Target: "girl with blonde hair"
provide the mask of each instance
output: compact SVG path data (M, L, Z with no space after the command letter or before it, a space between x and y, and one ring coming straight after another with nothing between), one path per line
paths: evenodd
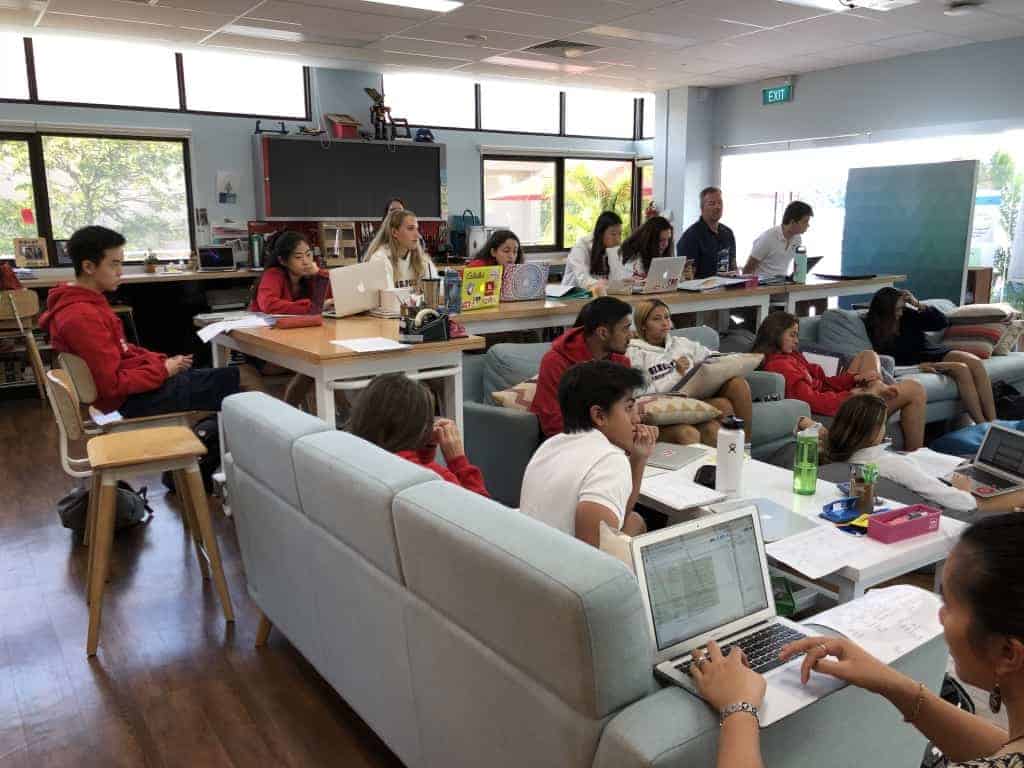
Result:
M408 210L396 210L389 213L369 246L368 257L370 261L380 260L385 263L389 288L412 287L415 291L421 279L438 277L438 271L423 247L420 237L416 214Z

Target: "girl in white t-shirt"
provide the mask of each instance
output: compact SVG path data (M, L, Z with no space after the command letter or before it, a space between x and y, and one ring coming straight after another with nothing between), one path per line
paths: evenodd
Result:
M622 239L622 221L619 215L611 211L605 211L598 217L593 234L581 237L568 254L562 282L562 286L570 286L589 291L595 296L607 295L608 281L619 281L632 276L631 272L626 270L617 251Z
M407 210L396 210L389 213L369 246L368 257L370 261L379 260L385 262L388 285L389 288L411 287L416 290L421 279L438 277L438 271L423 247L418 228L418 223L415 213Z
M648 220L625 240L621 247L621 260L627 269L631 266L634 284L641 284L645 281L653 259L672 256L672 248L674 237L673 227L667 219L661 216L654 216Z

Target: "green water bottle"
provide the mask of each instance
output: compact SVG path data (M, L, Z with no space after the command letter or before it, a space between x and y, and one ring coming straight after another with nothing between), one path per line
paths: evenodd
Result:
M816 491L816 487L818 472L818 448L819 444L817 428L813 427L798 432L793 469L793 491L798 494L805 495L813 495Z

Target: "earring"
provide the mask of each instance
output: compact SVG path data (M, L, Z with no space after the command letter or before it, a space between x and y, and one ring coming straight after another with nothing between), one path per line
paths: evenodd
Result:
M1002 702L1001 691L998 682L990 693L989 700L989 707L992 713L994 714L999 712L1001 708Z

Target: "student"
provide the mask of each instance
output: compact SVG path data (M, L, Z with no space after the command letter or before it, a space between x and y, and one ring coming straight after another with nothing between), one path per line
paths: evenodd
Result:
M406 206L403 198L394 197L387 200L380 222L382 226L390 213L397 210L404 210ZM361 262L365 261L373 238L362 241L359 248L358 259Z
M286 230L274 234L268 241L267 250L271 258L271 263L261 277L254 297L249 307L250 311L272 314L293 314L297 315L318 314L332 304L330 281L327 270L319 268L304 235L296 231Z
M523 263L523 254L519 239L512 231L505 229L500 229L493 232L489 239L476 255L466 266L473 267L500 266L504 267Z
M581 311L576 325L557 338L542 358L535 395L529 410L538 416L542 432L547 438L560 433L563 427L562 416L558 398L559 383L565 371L575 364L595 360L609 360L614 363L629 367L631 362L625 355L629 341L632 309L629 304L614 297L600 297L588 303Z
M645 281L653 259L671 256L673 238L673 228L670 222L662 216L655 216L649 219L623 242L621 249L621 259L624 265L632 265L632 277L635 284L641 284Z
M438 278L438 272L426 251L420 238L416 214L407 210L397 210L389 213L370 245L368 251L369 261L379 260L384 262L386 266L388 288L412 287L415 291L418 287L419 281L425 278Z
M887 287L879 290L872 300L864 322L876 353L893 356L896 365L907 366L917 365L924 372L948 375L956 382L965 407L973 420L978 424L996 419L996 413L991 381L981 359L970 353L928 343L926 332L943 330L950 324L939 309L922 304L910 291Z
M696 341L669 334L673 327L669 307L662 300L654 299L637 303L633 311L634 323L638 337L630 341L627 353L633 367L645 372L646 378L642 394L647 395L668 393L675 387L690 368L706 359L713 351ZM705 400L726 415L735 415L743 420L746 440L750 440L752 420L752 397L750 387L745 379L735 377L728 380L714 396ZM719 421L713 420L698 426L701 441L708 445L714 445L720 425ZM662 429L663 435L669 442L681 442L672 438L672 432L687 425L675 425Z
M604 211L597 219L593 234L581 237L568 254L562 284L589 291L595 296L606 295L608 282L623 280L631 276L622 263L621 259L609 258L608 251L619 246L622 239L622 219L616 212Z
M640 372L606 360L596 360L571 366L562 376L558 388L558 401L566 432L545 442L533 456L524 474L520 507L522 512L596 547L600 542L600 522L631 536L646 532L645 522L634 510L646 464L658 439L658 428L640 424L633 393L644 381Z
M237 367L192 369L192 355L166 356L126 342L122 322L111 309L104 293L116 290L121 280L125 238L119 233L101 226L88 226L75 232L67 243L67 251L74 265L75 282L56 286L48 294L46 311L40 318L41 328L50 335L55 350L77 355L85 361L95 381L97 396L94 407L104 412L119 411L126 419L190 410L219 411L223 398L240 390L240 373Z
M723 208L722 191L716 187L708 187L700 192L701 217L683 233L677 245L677 256L685 258L694 263L694 278L706 278L717 274L736 270L736 247L734 234L730 228L721 223Z
M955 513L994 512L1007 512L1024 504L1024 491L1019 491L992 498L978 499L969 491L971 484L967 477L954 474L952 487L920 467L911 455L904 455L887 451L884 443L888 411L885 402L874 395L854 395L842 404L826 434L824 448L829 460L856 464L873 463L878 466L881 476L901 485L930 501Z
M928 739L951 761L949 768L1017 768L1024 763L1024 582L1020 577L1020 553L1024 548L1024 515L1009 513L980 520L966 529L948 557L943 575L939 618L958 677L966 683L990 692L990 706L994 713L1006 704L1009 729L1004 729L982 716L969 713L946 701L921 683L891 668L848 639L822 636L802 639L784 647L780 655L785 661L804 653L800 677L805 684L813 672L832 676L887 699L904 719ZM734 651L725 656L714 642L695 652L691 673L703 698L720 714L722 725L718 740L717 768L762 768L757 711L763 701L766 685L764 678L744 665L742 654ZM749 704L755 712L734 705Z
M799 326L796 316L785 312L775 312L768 315L759 329L752 352L765 354L762 369L783 375L786 383L785 397L805 401L814 413L831 416L836 414L841 404L853 394L875 394L885 399L889 414L899 410L905 450L912 451L922 447L924 437L926 394L922 384L912 380L904 380L895 385L885 385L881 379L878 355L869 349L857 354L843 373L828 378L820 366L810 363L799 351Z
M808 231L813 211L811 206L801 201L793 201L787 205L783 215L782 224L768 229L755 240L749 257L743 269L743 273L767 276L785 276L789 274L791 265L796 253L796 249L802 245L802 235Z
M452 420L435 418L435 402L433 394L425 385L413 381L401 373L378 375L360 394L352 409L347 428L352 434L414 463L432 470L445 480L489 498L482 474L466 457L459 429ZM436 463L436 453L439 447L447 466Z

